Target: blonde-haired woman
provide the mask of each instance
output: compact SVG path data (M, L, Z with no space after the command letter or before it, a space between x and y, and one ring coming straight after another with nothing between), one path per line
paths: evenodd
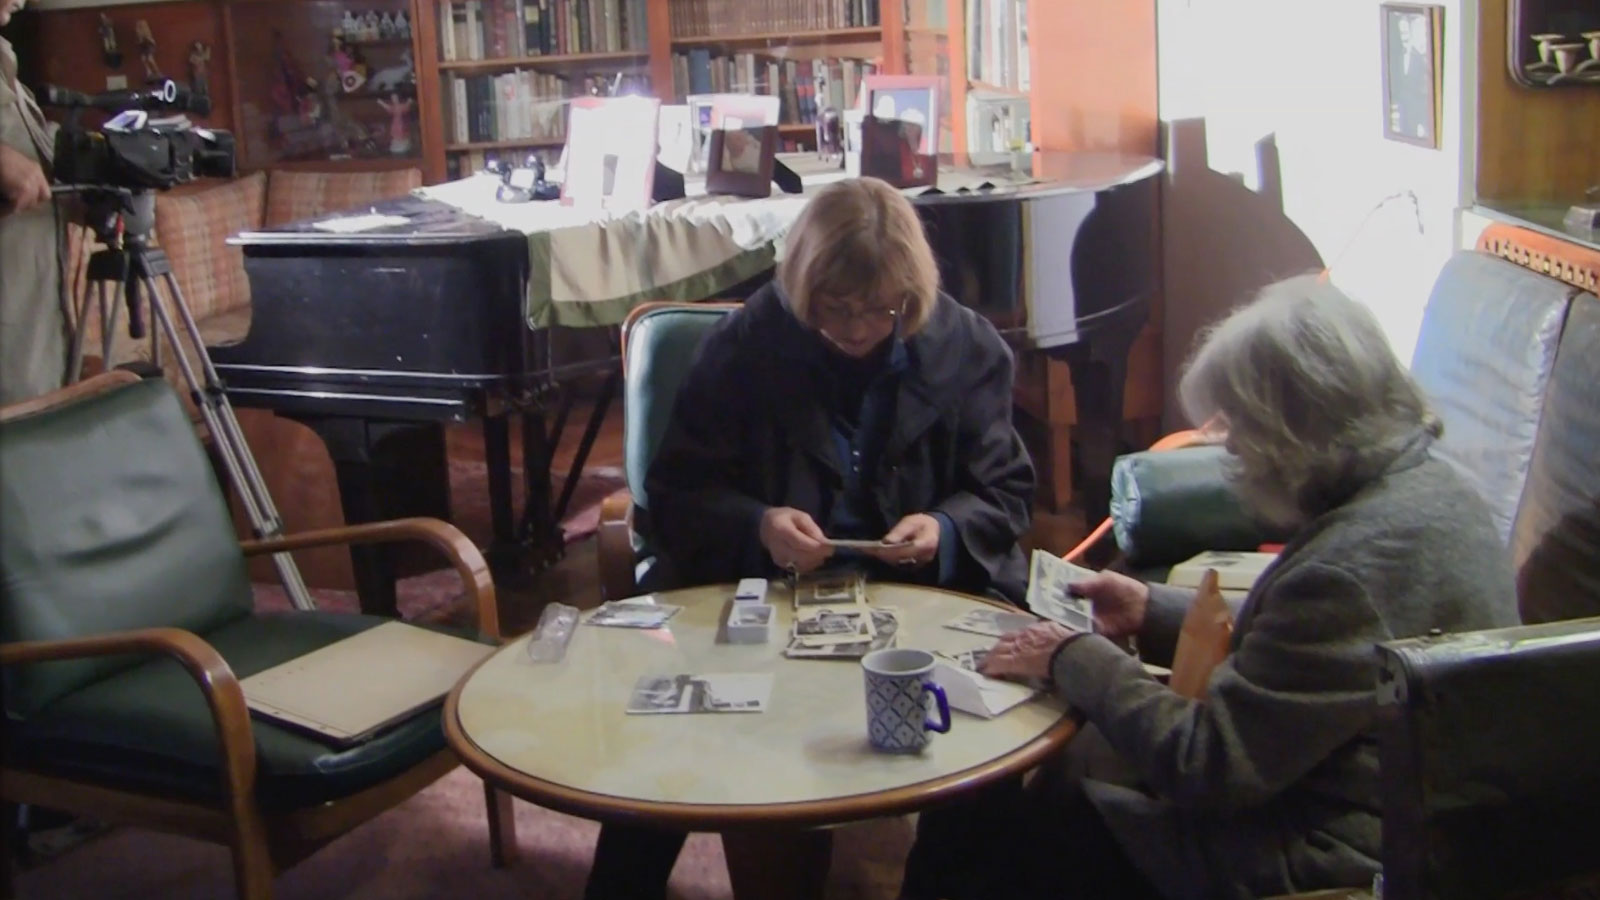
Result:
M676 402L670 424L645 482L650 506L641 530L659 556L640 584L649 590L815 570L824 564L857 566L872 576L930 584L1022 602L1027 568L1016 542L1029 525L1034 471L1011 420L1013 356L990 323L937 290L938 270L916 212L904 196L881 180L857 178L819 190L791 230L776 280L753 295L705 338ZM602 833L587 897L660 898L683 836L608 827ZM827 538L882 539L891 546L852 553L833 551Z
M1247 506L1296 531L1273 565L1260 576L1238 613L1231 656L1211 674L1204 701L1181 697L1146 674L1140 663L1106 638L1135 635L1146 654L1170 657L1192 592L1105 573L1071 588L1093 602L1101 634L1084 634L1047 622L1001 638L982 664L989 675L1049 679L1087 725L1069 748L1070 776L1038 779L1030 796L995 793L969 810L923 817L918 847L908 863L906 898L1085 897L1246 898L1369 885L1380 864L1376 642L1516 624L1515 593L1508 554L1478 493L1430 448L1441 430L1418 387L1395 357L1371 313L1331 285L1309 276L1276 283L1207 332L1180 383L1180 397L1192 422L1218 421L1226 430L1235 484ZM996 893L993 876L943 864L950 847L965 845L966 859L986 859L981 834L962 839L964 824L998 821L1013 831L994 854L1012 854L1011 885Z

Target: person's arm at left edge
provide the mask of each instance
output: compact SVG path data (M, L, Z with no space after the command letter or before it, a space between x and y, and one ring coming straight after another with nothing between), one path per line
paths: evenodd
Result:
M49 183L40 164L9 145L0 143L0 198L0 214L19 213L50 202L51 196Z
M957 490L926 512L907 515L884 536L889 543L910 538L918 552L917 563L937 560L941 584L954 580L965 566L980 566L991 579L1030 523L1034 478L1032 463L1011 422L1014 363L1011 352L992 331L976 336L976 341L987 344L978 355L989 363L981 376L964 395L958 426L956 473ZM892 563L903 557L888 549L878 555Z

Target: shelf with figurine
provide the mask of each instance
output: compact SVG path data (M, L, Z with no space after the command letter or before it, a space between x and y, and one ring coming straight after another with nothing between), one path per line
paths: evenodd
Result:
M411 29L410 4L404 0L379 1L357 10L335 0L303 0L292 3L245 3L228 5L239 88L237 120L241 168L266 168L285 161L422 160L420 105Z

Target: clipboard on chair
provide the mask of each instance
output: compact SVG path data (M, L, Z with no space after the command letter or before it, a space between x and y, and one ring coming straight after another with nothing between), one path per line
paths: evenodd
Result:
M396 621L382 624L240 680L251 713L342 747L363 741L439 701L471 667L496 649L492 646Z

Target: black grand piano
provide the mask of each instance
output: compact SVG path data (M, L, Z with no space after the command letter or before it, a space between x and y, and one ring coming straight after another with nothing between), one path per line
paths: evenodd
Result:
M371 211L405 218L403 223L352 233L330 233L303 222L240 235L230 241L242 247L254 305L250 332L239 343L210 349L234 405L267 409L308 424L324 439L334 461L345 517L350 523L413 513L449 516L442 424L480 420L484 429L494 540L488 555L497 566L542 566L561 553L559 522L620 375L614 354L563 364L547 331L527 328L522 307L528 268L527 238L437 201L408 196L379 204ZM1158 159L1120 155L1038 152L962 158L961 189L930 189L914 198L938 258L945 290L988 316L1016 347L1059 355L1071 368L1079 415L1077 439L1090 515L1105 508L1129 349L1158 286ZM588 422L572 472L559 495L552 488L550 458L573 407L570 377L605 371L606 384ZM394 609L394 567L385 550L354 548L352 553L363 610L388 613ZM513 514L510 444L511 414L522 418L525 505L520 523ZM758 284L728 285L718 296L753 290ZM994 174L993 182L974 181L972 172Z

